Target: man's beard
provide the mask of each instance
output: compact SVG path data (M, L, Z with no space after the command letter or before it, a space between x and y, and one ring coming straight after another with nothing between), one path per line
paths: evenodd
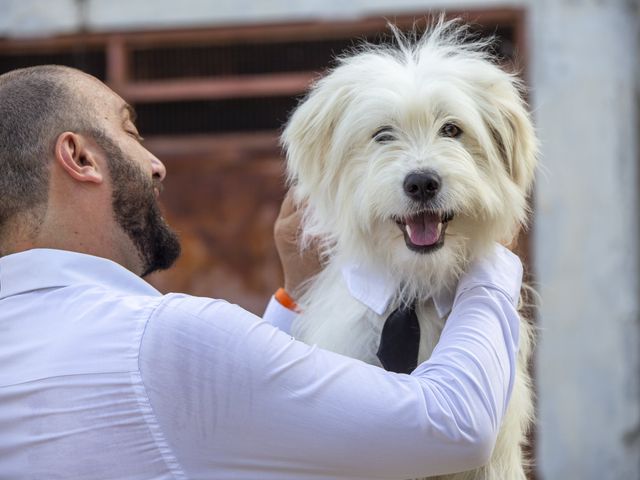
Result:
M154 190L154 186L160 191L161 187L159 180L155 186L153 179L145 174L132 160L127 159L123 151L103 132L92 132L97 143L106 152L108 168L112 181L113 188L112 203L115 220L134 244L143 263L143 277L153 272L166 269L172 266L181 253L181 247L177 235L169 227L161 213Z

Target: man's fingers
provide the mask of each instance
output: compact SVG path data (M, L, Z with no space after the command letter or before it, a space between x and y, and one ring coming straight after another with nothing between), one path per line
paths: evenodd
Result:
M276 246L284 272L285 289L291 294L297 295L299 287L319 271L321 267L317 242L312 242L305 250L300 250L299 237L301 233L304 205L297 205L290 190L283 200L279 214L274 227L274 234Z
M276 239L276 243L280 248L284 247L283 243L294 243L297 236L300 223L300 212L296 210L293 201L288 194L283 201L279 215L274 225L274 234Z
M290 217L295 214L301 215L296 207L292 192L290 189L285 196L281 205L280 211L279 213L278 220L282 220Z

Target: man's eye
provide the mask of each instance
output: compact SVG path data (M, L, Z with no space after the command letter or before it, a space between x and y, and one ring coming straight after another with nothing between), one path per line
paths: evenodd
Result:
M131 136L133 137L140 142L141 142L145 139L142 137L141 137L139 133L134 131L128 130L127 129L127 133Z
M393 134L393 129L389 126L383 126L376 131L372 136L373 140L378 143L387 143L396 140L396 138Z
M453 123L447 123L441 128L440 133L442 136L450 138L456 138L460 136L463 132L462 131L458 126Z

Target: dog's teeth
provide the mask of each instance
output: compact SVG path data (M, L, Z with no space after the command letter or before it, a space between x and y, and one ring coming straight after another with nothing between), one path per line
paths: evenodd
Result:
M442 223L438 223L437 228L437 232L438 238L441 234L441 233L443 225Z
M408 224L406 224L406 231L408 236L411 237L412 230L411 229L410 225Z

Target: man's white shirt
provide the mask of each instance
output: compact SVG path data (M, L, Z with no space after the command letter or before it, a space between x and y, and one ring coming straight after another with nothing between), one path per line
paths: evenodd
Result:
M515 369L519 320L515 308L520 288L521 264L512 253L498 247L493 257L477 264L459 285L443 335L431 358L409 375L395 374L294 340L287 332L294 314L272 301L263 320L238 307L223 301L178 294L163 295L134 274L110 260L61 250L37 249L0 258L0 479L45 478L78 479L364 479L427 476L474 468L487 459L509 397ZM355 279L352 294L377 288Z

